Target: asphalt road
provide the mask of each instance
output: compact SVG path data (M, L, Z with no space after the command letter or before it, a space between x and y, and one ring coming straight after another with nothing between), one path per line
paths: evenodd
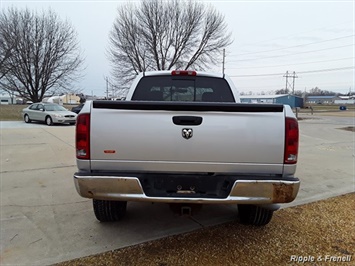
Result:
M50 127L40 124L26 124L22 122L0 122L1 134L0 189L0 227L1 231L0 265L14 264L21 265L45 265L115 249L171 235L192 231L199 228L235 220L237 213L236 205L206 205L192 217L181 216L172 212L166 204L129 203L127 216L121 223L101 224L95 219L90 200L82 198L75 191L72 175L76 170L74 152L74 126L56 126ZM354 126L354 117L307 116L308 119L300 121L300 150L297 174L302 183L300 192L296 200L284 207L293 206L348 193L354 191L354 141L354 133L338 129L343 127Z

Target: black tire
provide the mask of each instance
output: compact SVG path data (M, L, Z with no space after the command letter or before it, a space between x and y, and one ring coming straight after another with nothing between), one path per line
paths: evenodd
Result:
M45 119L45 123L49 126L53 125L53 122L51 117L49 116L48 115Z
M238 206L238 211L241 224L245 224L259 226L263 226L267 224L271 221L273 214L274 211L269 209L263 208L259 206L253 205L247 205L241 204L239 205Z
M24 117L24 122L27 123L31 123L31 120L27 114L25 114Z
M115 201L97 200L93 199L93 206L95 215L97 219L101 222L112 222L121 220L125 215L126 213L127 206L127 202L125 201Z

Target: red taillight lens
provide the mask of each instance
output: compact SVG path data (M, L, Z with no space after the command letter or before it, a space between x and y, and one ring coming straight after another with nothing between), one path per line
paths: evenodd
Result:
M178 70L175 70L171 72L171 75L176 76L196 76L196 71L179 70Z
M284 163L287 164L293 164L297 163L298 154L299 138L299 132L298 123L296 119L287 117L285 123L286 128L285 135L285 144Z
M77 117L76 128L76 155L77 159L90 159L90 114L81 114Z

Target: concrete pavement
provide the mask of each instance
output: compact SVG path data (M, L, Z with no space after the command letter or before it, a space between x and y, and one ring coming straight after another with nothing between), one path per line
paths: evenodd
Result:
M291 203L283 205L283 207L288 207L307 203L355 191L355 153L354 149L355 141L355 136L354 132L346 131L340 129L349 126L355 126L355 117L340 117L312 116L303 114L304 120L299 121L300 131L300 145L298 165L296 174L301 180L301 187L298 195L295 201Z
M50 127L40 124L26 124L22 122L1 122L0 203L1 208L0 227L1 231L0 260L1 265L11 264L24 265L45 265L115 249L171 235L190 231L206 226L217 224L235 219L237 212L236 206L228 205L207 205L192 217L180 216L170 211L167 204L129 203L127 216L119 223L101 224L95 219L90 200L82 198L75 191L72 176L76 170L74 152L74 126L56 126ZM301 179L301 190L296 200L285 207L314 201L354 191L354 133L337 129L346 126L354 126L354 118L307 116L308 119L300 121L301 139L297 176Z

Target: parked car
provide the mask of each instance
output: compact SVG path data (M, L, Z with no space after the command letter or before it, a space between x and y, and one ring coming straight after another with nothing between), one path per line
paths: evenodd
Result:
M79 114L79 113L83 107L84 105L84 103L83 103L79 104L79 105L72 108L71 111L77 114Z
M68 110L62 106L54 103L34 103L22 110L22 116L25 122L28 123L35 121L45 122L49 126L50 126L56 123L68 123L74 125L76 121L77 114Z

